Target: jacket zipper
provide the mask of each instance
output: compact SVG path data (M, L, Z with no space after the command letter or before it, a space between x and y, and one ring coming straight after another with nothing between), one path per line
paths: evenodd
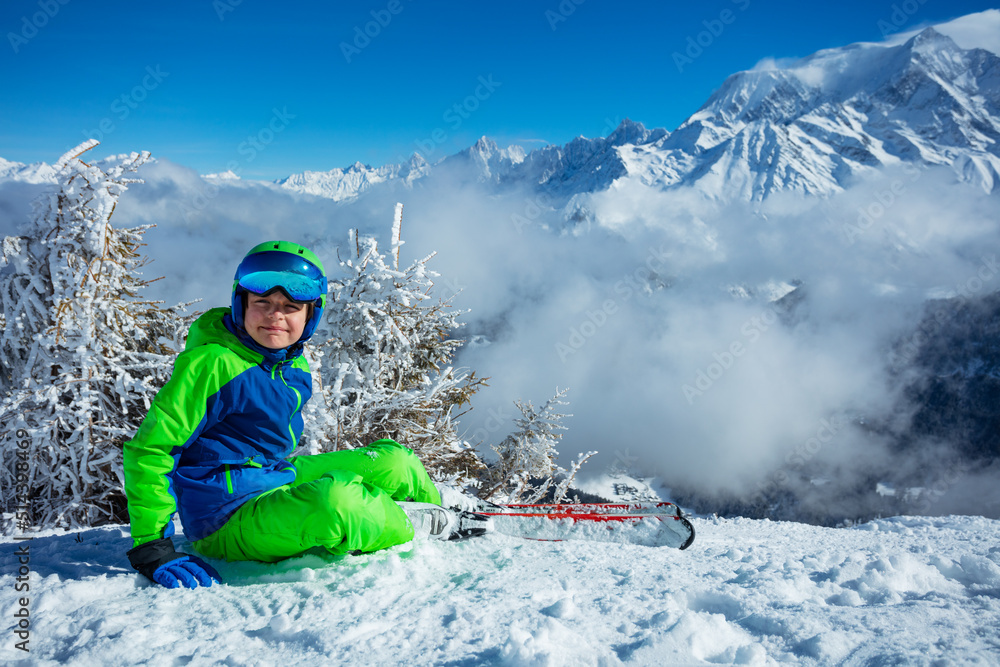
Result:
M295 408L292 413L292 417L300 411L302 406L302 397L300 392L296 389L288 385L281 370L281 364L276 364L271 371L271 378L275 381L275 373L280 378L283 384L295 394L297 403ZM224 464L224 474L227 493L233 496L234 490L231 464ZM247 467L262 468L263 465L255 461L254 457L250 457L240 465ZM290 419L288 425L288 430L294 451L297 446L297 441L295 437L294 430Z
M297 402L296 406L291 415L288 425L288 429L293 448L293 453L297 447L297 442L291 420L301 409L302 405L302 397L300 392L296 389L288 385L281 369L281 364L272 367L272 380L276 371L283 384L295 394Z

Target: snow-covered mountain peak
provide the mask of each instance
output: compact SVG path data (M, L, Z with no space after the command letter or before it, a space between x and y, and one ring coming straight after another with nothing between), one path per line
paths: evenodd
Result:
M45 163L25 164L0 158L0 180L17 181L34 184L54 182L56 171L54 167Z
M474 145L465 151L470 157L475 157L487 164L503 162L513 165L517 164L523 161L526 154L523 148L517 145L511 145L504 149L500 149L496 142L486 136L482 136Z
M809 88L793 70L773 68L751 70L734 74L728 77L699 110L680 126L682 128L708 118L716 118L730 121L748 117L753 118L761 115L760 107L773 106L773 100L800 97L809 98Z
M607 143L611 146L620 146L628 144L641 145L657 141L668 135L668 131L664 128L658 128L651 130L647 129L641 122L636 122L626 117L606 138Z
M496 142L484 135L471 147L467 151L471 153L475 153L487 156L495 155L501 151L496 143Z
M338 201L352 200L376 184L392 181L398 181L408 188L414 181L430 173L431 166L424 158L415 153L409 160L400 164L390 164L375 168L358 161L345 168L336 168L326 172L306 171L274 182L281 188L296 192L324 197Z
M948 49L957 51L960 49L951 38L944 35L936 30L932 27L928 27L923 30L906 42L905 46L914 52L919 52L923 53L939 51L943 49Z
M975 78L974 70L990 61L994 63L998 60L997 56L981 49L963 50L949 37L931 28L926 28L903 44L890 50L896 68L901 75L917 72L933 78L941 77L940 83L946 87L952 84L966 85ZM967 74L972 74L972 79L967 78Z
M502 149L490 138L483 136L472 146L444 159L440 164L444 172L465 181L488 183L498 185L507 181L512 173L525 159L526 153L521 146L512 145Z
M838 49L828 49L795 61L779 63L771 61L729 77L707 102L672 134L660 142L658 156L632 148L626 156L630 174L661 187L692 185L714 199L763 199L779 189L824 195L841 190L848 182L876 167L904 162L951 165L961 179L976 182L989 192L1000 182L1000 58L985 49L961 49L952 38L928 27L902 43L854 44Z
M991 67L997 56L979 49L963 50L950 38L931 28L927 28L902 44L894 46L879 44L855 44L839 49L828 49L804 58L783 64L767 61L750 70L731 75L698 111L682 124L679 130L710 120L714 125L727 124L736 125L762 119L777 122L789 122L825 103L845 103L861 94L874 95L908 77L920 74L934 78L945 77L958 85L968 85L973 79L962 77L977 65Z

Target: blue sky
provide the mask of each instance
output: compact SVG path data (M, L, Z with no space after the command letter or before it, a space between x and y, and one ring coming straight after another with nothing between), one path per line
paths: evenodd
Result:
M769 57L789 58L858 41L880 41L886 29L905 31L996 6L996 2L921 0L818 3L754 0L672 3L643 0L613 3L596 0L462 1L379 0L344 3L299 2L280 5L254 0L208 0L161 3L6 0L0 8L0 70L5 90L0 102L0 157L21 162L52 161L88 136L101 140L100 155L143 149L206 174L235 166L243 178L274 179L305 170L327 170L359 161L374 165L400 161L417 150L432 162L488 136L502 145L518 143L529 149L581 136L604 136L624 117L673 131L730 75Z

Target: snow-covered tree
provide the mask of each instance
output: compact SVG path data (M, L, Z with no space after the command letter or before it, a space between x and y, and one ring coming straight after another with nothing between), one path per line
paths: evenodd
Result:
M98 163L85 163L80 157L99 143L90 139L58 160L58 187L35 200L32 217L19 236L4 238L0 286L3 332L0 342L0 488L4 513L18 509L17 528L89 525L127 521L121 474L121 444L135 432L155 392L167 378L183 324L178 307L164 308L140 295L147 282L140 274L146 259L139 253L147 226L116 230L110 222L120 195L137 179L127 177L149 158L149 153L134 153Z
M499 457L497 461L489 465L485 475L485 497L503 503L527 502L531 503L538 502L554 484L553 502L558 503L565 497L577 472L584 462L597 452L582 453L567 471L557 464L558 454L556 445L566 427L561 422L568 415L557 412L560 406L569 405L562 399L568 390L557 390L556 394L537 410L531 402L515 401L522 416L514 420L518 429L493 449Z
M436 299L430 295L436 273L426 267L433 254L400 269L399 261L401 205L397 205L389 259L380 252L376 240L349 233L350 257L339 262L345 278L332 282L323 322L314 340L321 340L314 351L320 370L318 379L327 409L311 404L306 414L317 440L313 451L358 447L380 438L392 438L413 449L436 479L472 480L482 470L482 463L473 448L459 437L455 427L456 411L468 402L483 381L474 374L452 367L453 356L462 342L451 334L462 325L459 312L451 307L450 299Z

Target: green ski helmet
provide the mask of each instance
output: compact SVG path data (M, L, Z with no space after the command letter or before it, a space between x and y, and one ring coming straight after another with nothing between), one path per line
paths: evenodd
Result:
M312 315L306 324L298 343L307 340L314 332L321 317L326 300L328 285L324 268L318 257L309 248L287 241L269 241L253 247L242 260L235 273L232 294L232 315L234 323L241 329L245 327L244 318L247 293L266 295L280 289L290 300L313 305Z

